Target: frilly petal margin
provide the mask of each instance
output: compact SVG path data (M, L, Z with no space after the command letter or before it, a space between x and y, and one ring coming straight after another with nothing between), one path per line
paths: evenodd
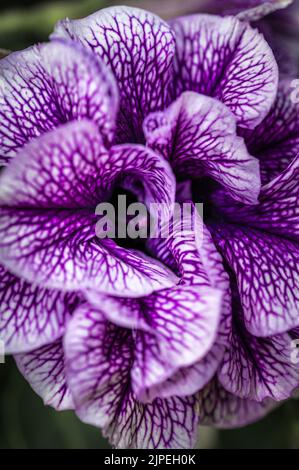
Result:
M137 401L130 384L130 372L134 357L134 348L133 339L130 331L116 326L108 322L99 311L93 310L83 305L75 314L68 324L67 331L64 340L67 379L71 389L75 404L76 412L82 421L102 428L105 436L109 438L111 444L118 448L160 448L164 449L177 448L181 449L194 447L197 436L197 428L196 399L192 397L175 397L164 400L158 399L149 404L143 404Z
M68 41L53 41L52 43L35 46L20 52L11 53L8 57L0 61L0 163L6 163L29 141L68 121L86 119L90 119L95 123L106 144L110 143L114 136L115 122L118 109L118 93L115 80L109 69L87 50L74 42Z
M16 363L21 373L30 384L35 392L43 399L45 405L49 405L59 411L75 409L71 393L66 382L64 360L64 353L61 339L28 353L15 355Z
M180 369L192 365L205 357L212 347L216 337L220 317L222 292L208 286L178 286L173 288L162 290L141 299L115 299L94 293L90 293L89 300L107 319L116 324L129 329L134 332L135 348L135 360L132 366L132 388L139 399L146 402L156 397L157 387ZM200 385L204 379L200 376L190 387ZM210 376L207 370L206 375Z
M84 291L90 304L101 311L107 319L116 324L134 331L135 349L135 359L132 369L132 387L139 400L145 403L157 397L186 396L196 392L211 380L221 362L231 329L231 312L229 280L223 266L221 258L214 245L211 237L195 209L193 213L193 227L187 226L185 219L182 230L181 219L177 219L170 228L171 235L167 238L148 239L148 248L155 258L164 263L180 276L180 284L176 287L163 290L141 299L116 299L90 290ZM191 348L196 340L196 347Z
M77 20L63 20L58 23L51 38L70 38L78 41L90 49L109 66L117 80L120 88L120 104L118 142L143 142L142 122L148 113L154 110L162 109L169 104L169 83L172 78L175 43L170 27L161 19L152 13L136 8L118 6L103 9L83 19Z
M242 138L238 137L236 119L230 110L218 100L192 92L184 92L166 111L150 114L145 120L143 126L146 139L149 146L156 152L164 156L170 163L176 175L180 178L190 178L194 179L203 176L209 176L219 182L233 198L248 204L257 204L260 187L259 161L250 155Z
M274 101L276 95L278 82L278 68L272 51L262 36L247 23L241 21L234 17L223 17L199 14L175 19L169 22L176 39L175 74L175 81L174 94L177 98L183 91L193 91L217 98L229 107L236 117L240 127L252 129L258 125L268 113Z

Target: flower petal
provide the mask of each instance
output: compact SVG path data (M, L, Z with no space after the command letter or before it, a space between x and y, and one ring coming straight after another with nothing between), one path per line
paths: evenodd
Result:
M132 368L131 379L132 377L132 387L139 400L145 403L150 402L157 397L162 398L168 398L176 396L190 396L203 388L212 378L215 374L224 355L224 346L219 345L215 342L213 346L205 356L190 366L177 369L174 364L161 357L157 339L153 336L143 332L138 332L135 338L136 343L135 356L135 361Z
M189 448L195 445L197 420L194 411L195 398L191 397L187 398L173 398L166 400L157 400L145 405L137 401L131 389L130 382L130 371L134 353L131 332L108 323L99 311L94 310L87 305L80 308L69 323L65 341L67 375L74 398L77 413L83 421L103 428L104 435L108 437L112 445L121 448Z
M124 145L114 146L108 153L103 146L101 138L94 123L86 120L67 124L54 130L26 145L1 176L1 191L0 202L2 206L41 207L79 208L93 206L108 198L115 183L129 176L134 177L136 181L144 187L145 197L145 202L159 202L171 207L175 196L175 180L168 163L149 149L139 145Z
M253 207L245 206L234 201L225 196L222 191L216 192L213 197L214 202L225 216L227 220L246 225L284 237L291 239L298 243L299 239L299 221L298 217L299 197L299 154L289 165L284 171L266 185L262 187L259 199L259 204Z
M249 8L242 11L236 16L243 21L257 21L275 11L283 9L287 7L293 3L293 0L254 0L256 1L246 2Z
M215 242L226 261L236 275L244 316L245 326L251 334L258 336L265 337L284 332L299 325L298 309L299 305L299 274L298 270L299 256L299 246L294 243L266 233L262 233L251 229L230 225L221 225L213 232Z
M52 37L56 38L67 37L77 40L97 54L111 69L118 82L121 100L120 107L118 141L125 142L131 141L142 142L142 121L150 111L162 109L169 101L169 82L172 77L172 62L175 47L173 35L168 25L158 17L149 12L125 6L127 7L114 7L103 9L84 19L72 21L67 19L58 23Z
M114 79L108 68L82 47L73 43L64 41L55 41L51 43L33 47L21 52L12 53L0 62L1 77L0 88L0 156L2 163L9 160L28 141L68 121L87 118L94 121L106 143L110 142L113 136L118 103L118 96Z
M202 227L202 222L195 211L196 230L182 230L179 223L171 227L171 235L169 239L151 239L149 245L156 258L171 267L182 276L179 286L158 292L141 300L115 299L90 291L86 293L90 303L101 309L109 320L121 326L133 329L136 345L135 360L132 370L132 387L138 398L144 402L160 396L166 397L174 394L184 396L187 390L197 390L210 380L221 360L231 327L230 293L228 287L228 279L223 268L220 257L207 230L205 230L204 241L200 242ZM218 335L217 346L210 352L217 331Z
M113 239L96 240L96 230L97 218L94 212L97 204L110 195L114 185L122 178L134 176L136 182L144 187L144 199L147 204L158 199L170 212L175 192L174 178L168 165L162 158L141 146L115 146L109 152L104 150L95 124L89 121L81 121L67 124L30 142L10 164L1 175L0 216L0 230L2 237L0 245L0 257L4 265L13 273L24 278L30 282L37 282L45 287L67 290L76 290L81 288L94 288L118 295L142 295L175 284L177 279L158 263L136 252L118 248Z
M174 172L181 178L196 178L207 175L215 179L236 199L249 204L256 203L260 189L259 162L249 154L243 140L237 136L236 119L229 109L219 101L193 92L184 92L166 111L149 114L144 123L144 132L148 143L156 152L161 154L170 161Z
M131 251L117 246L113 240L102 240L101 244L94 239L94 233L95 221L94 217L84 211L46 211L14 209L1 209L0 216L0 231L1 235L0 250L1 263L17 276L22 277L31 283L37 283L45 288L58 289L65 291L80 291L86 289L92 289L115 295L140 296L149 294L157 290L175 285L178 281L175 275L156 261L136 251Z
M218 371L218 376L219 380L226 390L233 394L245 399L255 400L259 402L269 398L279 401L290 398L294 389L298 387L299 383L299 367L292 363L291 359L292 355L292 350L291 339L287 333L265 338L259 338L252 335L248 332L244 326L242 318L242 310L238 297L234 301L234 317L230 345L224 355L223 361Z
M227 428L242 427L252 423L262 418L274 408L278 405L272 399L267 399L262 402L258 402L253 400L243 399L226 391L216 378L198 394L198 403L197 407L200 421L201 424L220 428Z
M45 405L49 405L60 411L74 409L73 400L70 391L66 382L64 364L64 354L61 340L57 340L56 342L42 347L29 353L16 355L15 359L20 371L32 387L35 392L43 399Z
M103 312L106 318L119 325L134 330L140 329L154 336L156 341L152 340L145 336L146 340L144 344L147 348L147 343L151 342L161 361L161 365L167 364L163 377L168 376L175 370L181 367L189 365L204 357L214 343L219 321L222 295L221 291L207 286L179 286L162 290L141 299L120 299L108 297L92 292L87 293L88 300ZM141 346L144 337L140 337ZM150 360L154 359L149 355Z
M0 337L5 345L5 351L7 354L27 352L42 346L60 338L64 332L66 323L79 300L77 296L73 294L64 294L59 291L42 289L35 285L29 284L17 278L11 274L2 267L0 267Z
M240 21L234 17L222 17L202 14L171 20L170 24L175 34L177 49L175 65L175 95L179 96L182 92L188 90L193 91L217 98L228 106L235 115L240 127L253 128L261 122L270 110L276 95L278 79L278 69L272 51L261 35L247 24Z
M267 183L280 174L299 153L299 105L295 96L296 92L290 80L286 79L280 82L276 99L269 113L259 126L253 130L245 129L241 130L241 134L244 138L250 153L260 160L261 173L263 184Z

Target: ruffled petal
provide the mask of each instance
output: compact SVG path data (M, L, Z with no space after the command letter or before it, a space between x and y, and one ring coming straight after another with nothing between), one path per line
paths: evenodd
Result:
M147 389L157 386L176 372L179 368L188 366L204 358L211 348L215 339L219 323L222 292L207 286L180 286L163 290L141 299L115 299L94 293L87 294L90 302L102 311L109 320L119 325L136 331L136 354L135 363L132 369L133 389L139 399L143 400L147 397L153 398L152 393Z
M81 42L85 46L89 48L109 66L118 82L121 100L118 127L118 141L123 142L133 141L138 142L143 141L142 130L142 122L148 113L154 110L163 109L169 102L169 83L172 76L172 67L175 45L173 35L168 25L158 17L151 13L135 8L117 6L101 10L86 18L79 20L64 20L58 23L52 37L57 38L65 37L74 39Z
M96 204L108 198L114 186L122 179L133 176L143 189L145 203L162 202L170 213L175 191L174 178L167 163L148 149L140 146L117 146L106 152L95 124L89 121L81 121L67 124L29 143L1 174L0 219L0 230L1 234L0 253L1 262L12 272L30 282L37 282L45 287L66 290L93 288L118 295L141 295L176 284L175 276L156 262L136 252L119 248L113 239L96 240L97 217L95 213Z
M209 15L194 15L171 20L170 24L175 34L177 48L175 62L175 95L179 96L182 92L188 90L193 91L217 98L228 106L235 115L240 127L253 128L261 122L268 113L276 97L278 78L278 69L272 51L262 36L248 24L240 21L234 17L222 17Z
M297 156L282 173L267 184L262 187L259 199L259 204L251 207L240 204L230 199L221 191L216 192L213 197L215 204L227 220L256 228L283 237L294 240L295 242L299 242L299 220L298 216L299 208L299 156Z
M250 333L257 336L266 337L285 332L299 325L298 309L299 305L299 274L298 270L299 256L299 245L266 233L262 233L251 229L230 225L217 226L213 233L215 242L226 261L236 276L244 317L245 326Z
M4 163L14 156L23 145L34 138L66 122L75 120L88 118L94 122L106 143L110 142L114 134L115 122L118 105L118 96L115 81L108 68L82 47L71 42L55 41L53 43L36 46L20 52L13 53L0 62L1 79L0 88L0 162Z
M15 359L20 371L29 383L33 389L43 400L45 405L48 405L60 411L73 409L74 405L71 393L66 382L64 362L64 354L61 340L57 340L51 344L44 346L29 353L15 355Z
M260 189L259 161L249 154L243 140L237 136L236 119L229 109L219 101L209 97L192 92L184 92L166 111L149 114L144 123L144 130L147 141L150 147L170 161L174 171L179 178L198 178L202 176L209 176L219 182L233 198L245 203L256 204Z
M299 153L299 104L296 97L294 98L296 91L292 85L292 81L286 79L280 82L276 99L269 113L263 121L253 131L248 129L241 130L241 134L244 138L249 151L253 155L259 159L260 163L262 182L266 184L280 174Z
M108 322L99 311L92 309L88 306L82 306L75 314L68 326L65 342L67 377L73 394L77 413L83 421L103 428L104 435L109 438L111 444L119 448L189 448L194 446L196 439L197 417L195 411L195 398L172 398L165 400L156 399L151 403L146 405L137 401L130 385L130 374L134 353L134 345L132 336L130 331L116 326Z
M101 137L94 123L85 120L67 124L33 141L24 148L4 172L1 176L1 191L0 202L1 206L48 208L70 208L95 207L98 203L108 199L115 184L120 183L128 177L133 177L144 189L144 203L158 202L171 207L175 196L175 179L167 162L161 157L149 149L139 145L124 145L114 146L109 152L104 148Z

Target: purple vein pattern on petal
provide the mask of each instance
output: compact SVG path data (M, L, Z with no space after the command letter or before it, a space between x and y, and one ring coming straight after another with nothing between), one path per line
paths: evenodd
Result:
M299 104L292 97L294 91L289 80L286 79L280 82L276 99L269 113L259 126L252 130L241 129L241 134L244 138L250 153L260 160L261 174L263 184L270 182L274 177L278 176L299 153Z
M132 370L132 387L140 400L153 399L156 395L155 387L167 379L181 368L191 365L203 358L210 350L214 342L220 317L221 291L207 286L180 286L159 291L141 299L120 299L106 298L93 292L88 299L100 309L109 320L119 325L135 330L136 352L135 360ZM204 379L197 380L193 387ZM151 387L155 389L149 391Z
M222 18L218 16L206 15L195 15L171 20L170 24L175 34L177 48L175 62L175 95L179 96L182 92L188 90L193 91L217 98L228 106L235 115L240 127L253 128L261 122L271 108L276 95L278 78L278 69L272 51L262 36L248 24L244 23L233 17Z
M230 110L218 100L192 92L185 92L164 112L151 113L144 122L144 131L148 145L169 160L175 173L181 178L196 177L207 175L220 182L232 197L245 203L256 203L260 188L259 164L257 160L249 154L242 138L238 137L236 131L236 119Z
M64 353L61 339L28 353L15 355L16 362L22 374L30 384L35 392L43 399L45 405L49 405L60 411L74 408L72 397L66 381L64 361Z
M0 228L1 236L0 257L3 263L13 273L25 278L30 282L39 282L45 287L69 290L92 287L111 293L133 295L148 294L154 290L176 284L176 277L158 263L145 256L118 247L113 240L101 241L95 239L96 217L94 213L96 204L104 200L115 182L123 175L134 172L135 179L144 179L145 199L153 200L159 192L159 201L169 206L175 190L171 171L165 161L151 151L138 146L115 147L109 152L104 152L100 136L94 123L86 121L67 124L40 137L27 145L5 170L1 176L0 217Z
M256 231L252 229L229 225L221 225L213 232L217 247L223 255L226 261L235 273L240 294L244 317L245 326L251 334L263 337L285 332L299 325L298 309L299 305L299 290L298 286L299 276L298 270L299 252L299 246L292 242L278 238L273 235Z
M73 294L66 294L59 291L51 290L47 290L27 283L17 278L8 272L2 267L0 267L0 338L5 344L5 350L7 354L26 352L39 347L56 340L64 333L65 324L78 302L77 296Z
M251 335L245 327L243 319L243 313L238 294L233 288L233 324L229 346L224 355L222 364L218 371L218 376L219 380L226 390L242 398L255 400L259 402L269 398L279 401L289 398L294 390L299 384L299 367L292 362L292 350L291 339L288 333L262 338Z
M261 188L260 196L258 205L250 207L244 205L228 199L223 193L223 191L219 191L214 194L214 201L228 220L257 228L274 234L291 239L298 243L299 239L299 220L298 216L299 198L299 156L297 156L282 173Z
M5 163L26 143L32 139L68 121L86 118L93 120L96 124L106 143L110 142L114 135L114 129L118 103L118 96L114 78L106 66L102 63L88 51L73 42L55 41L51 43L33 47L21 52L12 53L6 58L0 61L1 80L0 87L0 162Z
M176 397L165 400L157 399L149 404L143 404L137 401L130 384L130 372L134 357L134 346L131 332L109 323L100 312L86 305L77 310L73 319L69 322L64 344L65 348L67 377L74 399L77 413L83 421L103 428L104 435L108 437L112 445L118 448L189 448L194 446L196 439L197 418L194 412L195 397L180 398Z
M1 235L0 252L1 261L9 270L31 282L36 282L44 287L65 290L95 289L105 293L117 295L137 296L150 294L155 290L172 286L177 283L177 278L159 263L144 255L118 247L113 240L109 240L109 244L97 242L94 238L95 218L83 211L72 212L64 211L46 211L46 213L38 211L16 210L0 210L0 231Z
M114 184L120 183L127 177L133 178L144 187L144 203L157 202L164 203L170 210L175 196L175 179L167 162L151 150L139 145L130 144L115 146L108 151L104 147L100 136L94 123L86 120L67 124L33 141L22 149L19 155L6 170L1 180L1 191L0 202L2 206L10 206L56 208L78 208L94 206L109 197Z
M228 392L223 387L215 377L203 390L198 393L198 404L197 404L200 422L203 425L213 426L219 428L228 428L241 427L252 423L262 418L276 406L274 401L270 399L266 399L262 402L258 402L253 400L239 398L239 397Z
M179 219L171 228L171 236L167 239L149 239L148 247L153 255L180 275L180 286L155 293L141 300L113 299L91 291L86 293L90 303L101 309L105 316L112 322L135 331L136 360L132 369L132 386L139 399L145 402L156 397L182 396L189 395L200 389L212 378L222 358L231 328L231 313L229 285L228 277L225 272L219 255L207 230L201 235L203 227L202 221L195 210L194 228L182 231ZM212 346L217 332L217 344ZM209 311L206 317L204 312L207 306ZM195 338L197 346L193 348Z
M175 46L173 35L168 25L158 17L148 12L136 8L122 7L111 7L100 11L84 19L74 21L66 20L59 22L53 35L54 38L61 37L66 37L78 40L93 51L110 67L118 82L120 89L120 109L118 127L118 142L124 142L132 141L138 142L142 141L142 121L150 111L162 109L169 103L169 83L172 76L172 63Z

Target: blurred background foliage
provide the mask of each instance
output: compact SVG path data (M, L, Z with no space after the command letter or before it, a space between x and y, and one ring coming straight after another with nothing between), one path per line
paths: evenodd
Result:
M34 393L18 371L12 358L8 358L6 364L0 364L0 449L31 448L53 448L70 449L109 448L109 444L101 435L99 430L80 422L72 412L64 412L58 413L43 404L40 398ZM49 2L33 0L10 0L6 3L2 0L0 7L0 49L17 50L28 46L33 43L47 40L57 20L65 17L78 18L85 16L103 7L122 3L148 9L166 18L195 11L205 7L205 0L126 0L116 2L104 0L53 0ZM218 431L207 428L200 428L199 448L299 448L299 400L294 400L283 405L260 422L241 429Z

